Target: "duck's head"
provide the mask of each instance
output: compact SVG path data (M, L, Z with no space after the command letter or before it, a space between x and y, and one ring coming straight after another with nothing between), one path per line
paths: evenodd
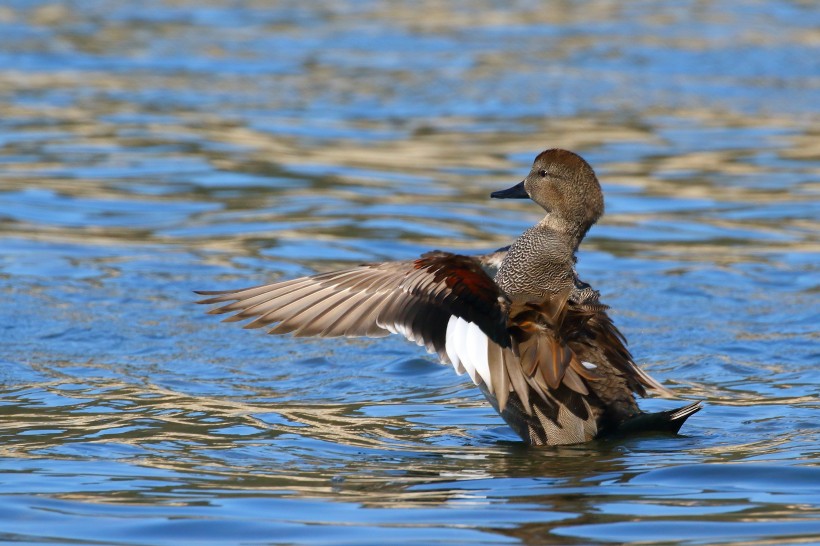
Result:
M600 185L593 170L587 162L575 153L561 149L549 149L539 154L535 159L530 172L522 182L506 190L496 191L490 195L494 198L530 198L545 209L552 223L565 224L567 229L576 232L582 237L586 232L602 215L604 211L603 196Z

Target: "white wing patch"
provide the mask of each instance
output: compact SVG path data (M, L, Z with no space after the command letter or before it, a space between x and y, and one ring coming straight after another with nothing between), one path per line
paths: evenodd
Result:
M488 349L489 339L476 324L455 316L451 316L447 326L445 350L456 371L459 375L467 372L475 384L479 384L479 377L493 392L488 359Z
M461 325L467 325L464 321L455 316L451 316L448 322L445 340L445 351L455 370L458 375L463 375L466 371L460 360L459 355L456 350L457 343L454 338L462 336L458 331Z

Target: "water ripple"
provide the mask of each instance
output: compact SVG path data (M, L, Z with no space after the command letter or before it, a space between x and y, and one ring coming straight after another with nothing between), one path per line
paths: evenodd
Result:
M329 4L149 0L137 4L100 0L82 4L10 0L0 7L0 402L0 541L121 544L234 543L580 543L749 544L814 543L820 533L818 495L818 217L817 11L811 3L778 1L653 3L567 2L548 10L526 1L503 4L336 2ZM366 261L405 259L434 248L474 253L503 246L540 217L531 203L488 201L488 193L520 181L535 153L549 145L577 149L596 167L606 191L607 214L585 242L578 265L582 277L599 288L642 365L680 394L706 403L678 437L642 437L547 449L525 449L471 385L404 340L298 340L223 326L193 303L192 290L257 284ZM648 398L645 409L668 409L674 402Z

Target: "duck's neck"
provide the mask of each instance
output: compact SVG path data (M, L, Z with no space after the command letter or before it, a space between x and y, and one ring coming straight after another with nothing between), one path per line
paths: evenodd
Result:
M548 213L537 225L539 229L556 234L562 238L573 250L573 253L577 252L579 246L584 237L591 226L586 224L582 224L569 221L560 216L556 215L552 213Z
M580 226L575 226L553 215L547 215L543 220L523 233L510 247L496 275L495 280L499 287L510 297L542 297L546 293L556 293L573 286L575 278L575 252L586 230Z

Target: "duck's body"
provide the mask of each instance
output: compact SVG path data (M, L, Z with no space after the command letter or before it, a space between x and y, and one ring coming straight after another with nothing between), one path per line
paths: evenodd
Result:
M215 313L238 312L226 321L256 318L245 328L255 328L277 323L269 332L324 336L381 336L397 332L438 354L441 361L452 364L458 373L467 372L499 413L524 440L535 445L580 443L620 429L655 429L676 432L687 418L701 407L697 403L669 412L642 414L633 394L645 395L646 389L669 392L635 365L622 336L608 316L597 292L579 279L575 271L575 251L588 230L603 213L603 197L596 176L584 159L565 150L547 150L537 157L529 176L515 187L492 195L499 198L531 198L547 210L547 216L507 248L485 256L471 257L436 251L411 261L372 264L242 290L215 292L201 303L229 303L211 311Z

